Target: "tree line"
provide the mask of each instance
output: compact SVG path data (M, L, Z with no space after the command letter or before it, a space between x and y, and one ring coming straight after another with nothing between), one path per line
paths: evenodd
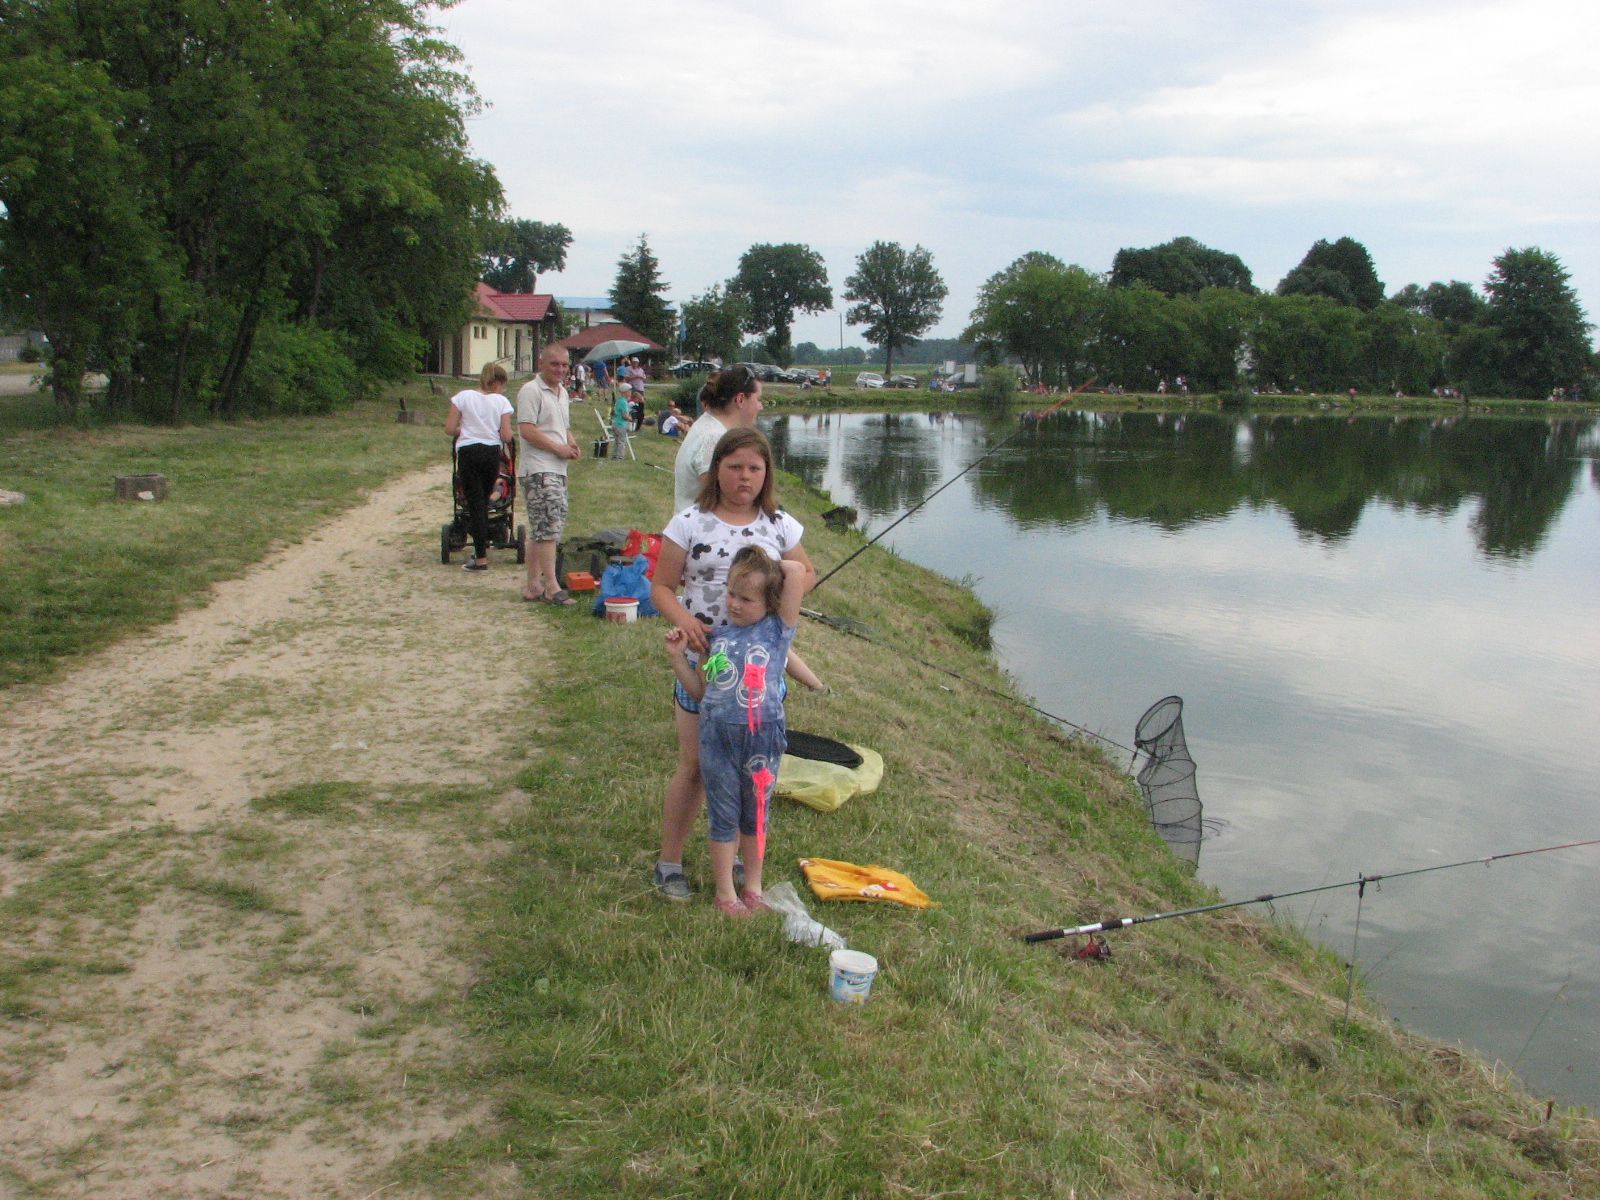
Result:
M1181 237L1160 247L1121 250L1105 277L1039 252L1026 254L984 282L964 337L989 361L1015 360L1031 381L1065 387L1092 378L1137 392L1181 381L1193 391L1341 392L1349 388L1416 394L1444 386L1475 394L1539 397L1558 389L1573 397L1592 391L1596 360L1589 339L1590 325L1558 257L1538 248L1509 249L1495 258L1481 294L1464 281L1405 286L1387 299L1368 251L1352 238L1317 242L1272 294L1258 293L1241 259Z
M733 360L741 356L788 366L797 359L791 333L795 313L828 311L834 302L826 265L819 252L801 243L757 243L743 253L733 276L684 302L681 315L681 346L691 358ZM883 352L890 364L939 319L948 290L925 247L877 241L861 253L845 283L844 299L851 302L844 319L852 326L862 326L864 338ZM634 328L666 343L673 332L659 265L642 233L636 246L621 257L611 295L615 314ZM829 362L813 343L803 343L806 361ZM850 365L845 352L834 354L840 365ZM864 352L854 347L854 362L864 361Z
M1367 249L1351 237L1317 241L1271 294L1259 292L1241 258L1182 236L1160 246L1119 250L1109 272L1100 275L1042 252L1029 252L986 280L961 337L919 345L920 335L938 320L947 291L926 249L878 241L861 254L846 284L847 317L878 353L801 343L804 361L849 366L871 361L966 359L1017 363L1029 382L1064 388L1091 378L1132 391L1155 391L1165 385L1201 392L1342 392L1348 389L1416 394L1436 389L1521 397L1591 394L1596 364L1587 319L1558 257L1537 247L1507 250L1495 258L1481 292L1462 280L1405 286L1388 297ZM684 350L696 357L765 357L787 366L796 357L788 333L795 311L819 312L832 305L824 262L809 246L751 246L732 278L684 304ZM642 235L636 255L648 254Z
M501 189L491 167L469 156L463 120L479 103L454 48L435 38L423 0L230 0L0 1L0 25L10 49L0 67L0 305L7 319L42 330L48 338L49 381L63 417L79 410L85 371L104 372L110 384L102 402L113 413L164 419L271 411L321 411L356 396L367 382L415 372L426 334L464 322Z

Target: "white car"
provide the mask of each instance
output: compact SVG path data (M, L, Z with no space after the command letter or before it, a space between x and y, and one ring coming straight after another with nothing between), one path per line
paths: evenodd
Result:
M857 375L855 385L859 389L882 389L885 385L884 377L879 373L864 372Z

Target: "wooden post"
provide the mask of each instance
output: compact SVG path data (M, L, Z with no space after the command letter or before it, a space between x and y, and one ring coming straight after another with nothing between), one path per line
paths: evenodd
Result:
M424 414L420 412L412 410L404 410L397 413L397 422L405 424L420 425L425 423Z
M139 474L114 476L114 492L116 500L164 500L167 494L167 480L163 474Z

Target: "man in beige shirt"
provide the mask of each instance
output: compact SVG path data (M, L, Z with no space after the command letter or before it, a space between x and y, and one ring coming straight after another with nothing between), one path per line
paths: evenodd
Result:
M556 577L556 553L568 513L567 463L580 457L580 449L570 430L569 398L564 383L571 362L567 348L551 343L540 354L536 376L518 391L516 408L519 439L519 482L523 490L528 522L526 555L527 579L522 599L564 606L575 604Z

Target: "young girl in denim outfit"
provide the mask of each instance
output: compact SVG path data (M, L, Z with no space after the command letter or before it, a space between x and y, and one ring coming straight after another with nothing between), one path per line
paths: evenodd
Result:
M758 546L742 547L727 570L726 624L709 633L709 652L703 664L692 664L687 657L688 635L676 627L666 635L666 649L681 687L700 704L699 758L710 825L710 856L716 890L715 908L727 915L741 917L768 907L762 896L762 867L767 827L766 812L786 744L786 724L780 682L798 620L808 572L800 562L775 560ZM735 889L733 874L736 847L745 867L746 887L742 897Z

